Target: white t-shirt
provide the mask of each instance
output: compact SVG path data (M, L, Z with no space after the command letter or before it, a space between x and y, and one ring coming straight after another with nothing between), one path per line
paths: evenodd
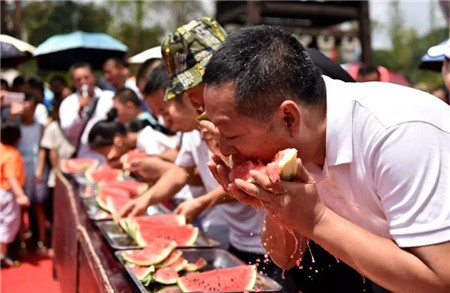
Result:
M99 121L107 118L107 114L113 106L113 97L114 93L110 91L103 91L99 88L95 87L95 97L99 99L95 111L86 126L82 134L80 145L77 156L81 158L95 158L104 163L105 158L101 155L91 150L88 145L88 136L91 129L94 124ZM60 106L59 114L61 127L69 141L75 146L85 121L78 114L80 96L79 92L75 92L63 100ZM92 102L90 106L92 107Z
M160 132L155 130L150 126L147 126L139 132L137 139L136 147L145 151L148 155L160 154L166 151L171 149L175 149L179 144L180 140L180 136L179 134L171 136L166 135Z
M320 196L327 206L345 218L373 233L386 238L395 240L400 247L410 247L436 244L450 240L450 107L435 97L420 91L392 84L376 82L355 84L345 83L325 77L327 92L327 116L326 157L323 169L311 164L306 166L312 173L316 181Z
M254 208L239 202L231 202L233 203L220 204L209 210L209 213L218 213L217 217L222 214L230 232L230 244L241 251L264 254L265 250L262 245L260 237L264 216L263 212L257 213ZM198 130L183 134L181 149L175 163L184 167L191 167L196 166L207 192L211 192L219 186L206 164L211 160L211 153L206 144L202 139L201 134ZM215 215L209 215L208 218L216 224L217 219Z
M34 116L34 120L38 122L41 125L46 126L49 121L48 120L48 113L47 109L45 105L41 103L37 103L36 106Z

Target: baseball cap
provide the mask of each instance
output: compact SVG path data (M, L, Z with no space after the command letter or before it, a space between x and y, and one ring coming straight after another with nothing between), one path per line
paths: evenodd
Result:
M205 68L213 53L222 43L226 39L227 34L220 24L211 18L207 17L203 17L192 21L180 27L173 33L167 36L163 41L161 48L161 53L171 80L166 90L165 97L166 101L175 97L185 91L196 86L201 83Z
M429 49L427 52L427 54L431 57L439 57L444 55L446 58L450 58L450 40L448 40L430 48Z

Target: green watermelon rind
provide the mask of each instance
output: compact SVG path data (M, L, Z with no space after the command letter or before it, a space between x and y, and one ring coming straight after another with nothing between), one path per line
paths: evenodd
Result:
M186 246L194 246L199 234L199 230L198 227L193 227L193 232L191 238L185 243L179 246L185 247ZM145 247L147 244L143 238L139 230L136 230L134 234L134 239L136 243L140 246ZM185 225L188 226L192 227L192 225L190 224Z
M111 212L108 207L108 204L102 201L98 195L96 198L96 202L99 207L108 212L111 213Z
M134 271L133 272L138 279L142 282L145 279L150 275L151 278L151 275L155 270L154 266L150 266L143 272L141 276L136 275Z
M156 265L156 268L163 268L168 267L175 263L183 254L181 250L177 250L177 249L173 251L172 251L171 255L169 255L167 259L166 259L162 262ZM176 254L176 256L174 257L172 257L172 254Z
M297 150L294 148L289 148L284 150L279 152L279 153L282 157L279 163L278 162L280 169L280 176L282 180L286 181L290 181L294 180L296 176L297 166L296 159L297 161Z
M253 289L256 283L257 279L257 270L255 265L250 265L245 267L252 267L252 273L249 280L247 285L243 289L242 287L242 291L249 291ZM186 276L185 277L181 277L177 279L177 284L180 288L182 292L198 292L202 290L198 288L189 288L188 285L183 282L184 279L185 281ZM203 274L201 273L190 273L193 274ZM242 275L240 279L241 281L243 276Z
M125 252L121 254L121 257L127 262L135 265L142 266L149 266L157 264L163 261L167 258L176 246L176 243L173 241L171 246L168 247L161 251L161 253L157 256L159 257L155 257L151 260L143 261L137 261L129 256Z
M171 279L163 278L162 277L158 275L158 271L165 270L169 270L170 268L168 267L166 268L162 268L156 271L154 275L153 274L153 279L157 282L161 284L168 285L172 285L177 283L178 277L175 277ZM177 272L176 270L173 271ZM177 274L178 276L178 273Z
M181 257L176 262L169 266L169 267L173 269L177 272L184 270L188 262L187 260ZM180 262L181 259L181 263L176 263L179 262Z
M198 262L193 263L189 263L185 266L184 270L188 272L195 272L203 268L207 265L207 261L203 258L198 258L200 259L196 261ZM199 262L200 262L200 264L196 264Z

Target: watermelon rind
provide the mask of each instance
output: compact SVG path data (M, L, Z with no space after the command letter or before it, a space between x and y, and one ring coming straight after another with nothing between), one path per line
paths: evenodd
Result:
M155 270L154 266L149 266L149 267L139 275L137 275L135 271L132 270L133 272L136 276L141 282L146 279L150 275L151 278L151 275Z
M193 278L200 278L201 280L203 274L211 274L211 270L206 272L198 273L190 273L183 277L178 278L177 283L180 288L183 292L192 292L213 291L228 292L222 288L214 288L210 287L214 284L208 283L206 279L207 285L199 283L198 280L199 285L195 286ZM248 291L253 289L256 283L257 277L257 270L255 265L243 265L237 267L218 269L216 270L224 270L239 269L246 270L241 273L239 273L239 277L236 278L236 281L243 282L247 275L245 274L249 270L250 274L246 280L246 283L243 283L242 288L230 290L233 292L238 291ZM225 283L225 279L221 278L221 283ZM207 286L212 290L207 290L203 286Z
M277 156L280 156L280 161L278 162L280 169L280 176L282 180L286 181L290 181L294 180L296 176L297 166L296 159L297 161L297 150L293 148L289 148L279 152Z
M153 279L153 275L151 273L149 274L144 278L141 280L140 280L142 284L146 287L147 287L152 283Z
M176 261L176 262L169 266L171 268L178 272L184 269L188 263L189 262L185 259L181 257Z
M105 201L104 203L98 195L96 198L96 202L99 207L108 212L111 213L111 212L108 207L108 205Z
M169 285L176 284L179 276L176 270L172 269L174 268L166 267L168 268L162 268L157 270L154 275L153 278L155 281L161 284ZM164 276L165 273L172 274L174 275L172 277Z

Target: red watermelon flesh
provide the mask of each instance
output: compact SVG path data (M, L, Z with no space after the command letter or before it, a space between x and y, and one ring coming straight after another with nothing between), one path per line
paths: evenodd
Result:
M130 198L120 197L107 196L106 199L107 207L110 213L115 217L115 216L130 200Z
M122 164L124 170L127 170L131 167L131 163L135 160L144 158L148 157L147 153L145 151L138 149L134 149L121 156L120 161Z
M203 258L201 257L194 263L188 263L185 267L184 269L187 271L192 272L197 271L203 268L207 265L207 261Z
M73 159L61 160L61 170L66 173L75 173L84 172L88 169L98 164L98 160L94 159L79 158L75 158Z
M230 181L233 181L237 178L247 181L252 182L253 180L252 176L249 174L250 170L255 170L260 172L269 176L270 180L275 183L281 180L290 181L294 179L296 174L297 166L296 162L297 156L297 150L292 148L279 151L274 157L272 161L265 166L261 161L252 161L250 160L239 163L232 163L232 166L230 174Z
M180 250L176 249L164 260L164 261L156 265L157 268L162 268L170 266L176 262L182 255L182 253Z
M106 165L104 165L100 167L95 169L94 168L90 168L85 172L85 176L89 181L93 183L97 183L103 181L117 181L121 179L122 177L122 171L119 169L112 168Z
M176 242L178 246L193 246L198 236L199 231L197 227L193 227L192 225L186 225L182 226L178 226L166 227L160 226L147 229L143 230L138 230L136 233L136 237L135 239L139 246L145 246L149 243L156 238L162 238L172 240Z
M156 264L161 262L168 257L173 250L176 246L176 242L170 240L159 238L157 238L150 242L147 246L141 250L131 250L121 253L122 258L128 262L136 265L143 266L148 266Z
M148 188L148 184L142 182L127 180L129 181L104 181L100 182L98 188L98 192L101 193L102 189L106 187L112 187L117 188L124 189L128 191L134 196L136 196L142 194Z
M234 267L218 269L210 271L198 273L191 273L179 278L177 282L183 292L226 292L245 291L252 290L255 285L257 277L257 271L255 265L242 265Z
M96 200L98 205L103 209L107 211L110 211L106 200L107 197L122 198L126 199L127 201L132 198L132 196L130 192L126 190L112 187L103 187L101 191L97 196Z
M176 283L179 276L178 272L173 269L174 268L169 267L167 268L161 268L157 270L156 271L154 275L154 280L158 282L159 283L168 285Z
M186 224L185 218L183 215L169 214L163 214L159 215L145 216L140 216L132 218L133 224L139 229L143 229L150 228L156 226L182 226Z

